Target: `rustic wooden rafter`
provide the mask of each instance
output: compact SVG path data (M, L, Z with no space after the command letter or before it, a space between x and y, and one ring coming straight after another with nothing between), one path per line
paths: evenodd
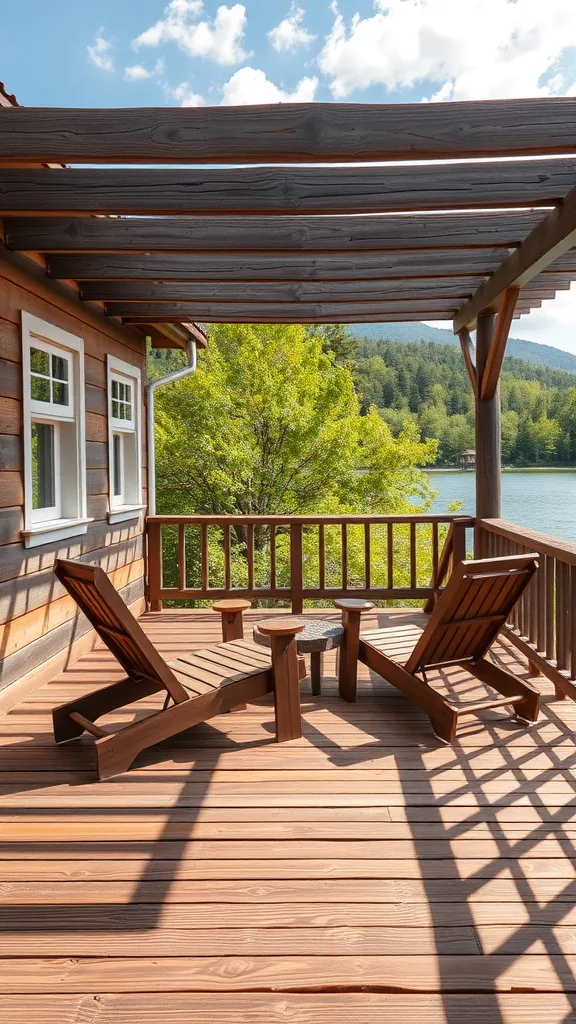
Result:
M317 103L230 107L98 109L0 108L0 162L8 164L20 161L95 163L282 163L405 160L573 153L576 134L576 98L532 99L385 105Z
M422 210L480 209L555 205L571 188L576 178L575 158L489 163L346 167L308 167L209 169L104 169L68 168L46 175L43 170L0 169L0 215L76 214L197 215L223 216L233 214L282 215L383 213Z
M134 218L8 218L5 222L6 243L11 249L46 252L195 252L199 253L254 252L338 252L343 253L412 250L464 249L500 246L516 247L542 219L542 211L509 211L505 213L431 214L343 217L303 217L293 218L232 216L228 217Z

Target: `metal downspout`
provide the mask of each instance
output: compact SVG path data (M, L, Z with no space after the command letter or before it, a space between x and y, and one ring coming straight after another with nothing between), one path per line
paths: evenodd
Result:
M155 392L160 387L184 378L195 372L197 365L197 348L194 340L189 340L187 348L188 365L182 369L169 374L151 382L147 385L147 436L148 458L148 515L154 515L156 511L156 479L155 436L154 432L155 420Z

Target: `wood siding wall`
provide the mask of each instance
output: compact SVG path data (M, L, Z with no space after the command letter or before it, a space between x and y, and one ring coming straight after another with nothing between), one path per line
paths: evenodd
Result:
M142 518L115 525L108 524L108 440L106 382L106 353L110 353L141 368L145 380L145 341L77 300L70 290L51 282L40 267L28 268L0 252L0 692L16 681L31 681L48 661L55 671L89 649L95 639L88 624L52 573L54 558L58 556L96 563L108 571L127 603L140 612L143 608L144 582L144 544ZM21 331L20 322L23 309L84 339L85 370L88 515L94 519L86 535L30 549L24 548L20 534L23 524L23 480ZM145 467L145 432L143 428L142 457Z

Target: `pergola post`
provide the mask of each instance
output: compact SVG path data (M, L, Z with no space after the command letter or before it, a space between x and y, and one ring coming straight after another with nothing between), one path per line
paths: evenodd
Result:
M475 419L476 477L476 518L500 518L501 512L501 434L500 411L500 387L498 383L491 398L482 399L482 381L495 328L496 316L492 311L479 313L477 321L476 350L477 383L476 390ZM482 553L479 549L479 540L480 532L477 527L475 535L475 553L478 558Z

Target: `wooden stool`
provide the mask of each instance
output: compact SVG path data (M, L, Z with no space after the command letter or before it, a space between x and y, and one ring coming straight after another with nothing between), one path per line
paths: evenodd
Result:
M291 739L301 735L301 721L298 662L295 636L304 630L306 624L297 617L289 616L285 618L269 619L258 624L258 631L271 639L272 654L274 666L275 718L278 741Z
M224 599L213 604L211 609L221 614L222 638L224 642L240 639L244 639L243 618L243 612L247 610L251 607L251 602L246 599L235 598L231 599ZM232 712L245 710L246 706L244 703L231 709Z
M340 697L352 703L356 700L357 680L357 654L359 643L361 613L374 609L373 602L356 598L335 599L334 603L336 607L342 610L342 621L344 629L344 635L341 646L338 676Z
M225 599L212 604L212 610L220 613L222 626L222 637L224 642L244 638L243 623L243 612L247 610L251 607L251 602L245 599Z

